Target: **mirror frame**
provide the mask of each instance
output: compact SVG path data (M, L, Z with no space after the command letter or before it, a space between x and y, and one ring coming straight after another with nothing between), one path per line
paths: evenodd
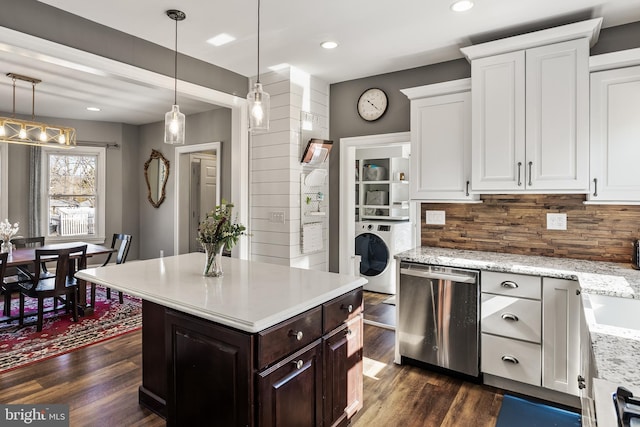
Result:
M170 168L170 162L162 154L162 153L154 149L152 149L151 155L144 165L144 174L148 192L147 195L148 200L154 208L158 208L163 202L165 198L166 194L166 185L168 180ZM165 172L162 181L162 185L160 198L155 202L152 197L151 191L151 187L149 179L148 170L150 163L156 159L160 160L163 163Z

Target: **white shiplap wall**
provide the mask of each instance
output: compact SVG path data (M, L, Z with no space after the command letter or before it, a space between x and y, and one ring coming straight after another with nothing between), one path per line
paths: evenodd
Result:
M300 175L311 171L299 162L306 143L300 141L301 111L309 112L322 119L328 124L329 111L329 85L294 68L287 69L260 75L264 90L271 95L270 120L270 131L251 136L251 238L251 260L328 271L328 216L324 220L324 251L309 254L301 254L301 224ZM285 212L285 224L275 223L270 221L272 212ZM328 194L324 194L328 213ZM328 168L328 160L323 167Z

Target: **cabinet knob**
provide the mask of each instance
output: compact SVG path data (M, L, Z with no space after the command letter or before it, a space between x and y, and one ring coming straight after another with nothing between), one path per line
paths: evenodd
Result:
M342 305L341 308L345 310L349 313L352 313L353 311L353 305L351 304L347 305Z
M518 288L518 284L516 282L510 281L504 281L499 285L504 288L509 288L513 289Z
M302 360L297 360L292 362L295 366L296 369L299 370L303 367L304 363Z
M518 321L519 319L517 315L510 313L504 313L501 315L502 319L510 321Z
M352 335L353 331L350 329L346 329L345 334L345 335L350 336Z
M518 364L519 362L517 358L513 356L508 355L504 355L501 357L502 361L514 364Z
M576 295L581 295L581 290L580 289L576 289Z
M302 331L295 331L292 330L289 332L289 336L295 337L297 341L301 341L303 339L303 335L304 336Z

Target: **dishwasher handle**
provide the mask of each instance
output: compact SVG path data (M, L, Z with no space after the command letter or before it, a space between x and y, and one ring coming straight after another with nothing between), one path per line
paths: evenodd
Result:
M414 269L400 268L400 275L406 275L429 279L444 280L461 283L476 284L476 274L466 275L447 272L437 272Z

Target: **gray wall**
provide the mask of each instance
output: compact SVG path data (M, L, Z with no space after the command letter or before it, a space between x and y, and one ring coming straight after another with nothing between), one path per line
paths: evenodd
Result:
M330 234L329 270L335 272L339 271L339 205L340 201L339 166L340 138L408 131L410 130L410 101L399 90L405 88L418 86L463 78L470 76L470 64L463 59L433 65L333 84L330 88L330 138L335 142L330 158ZM591 50L592 55L640 47L640 21L629 24L605 29L601 31L598 43ZM357 99L364 90L371 87L378 87L384 90L389 98L389 109L381 119L372 123L364 121L357 115L356 106Z
M138 202L139 208L139 222L141 241L139 259L158 258L160 249L164 251L165 256L173 255L174 242L175 170L176 161L175 154L175 147L163 143L164 121L140 126L139 136L138 165L139 174L136 181L140 195ZM211 142L221 142L221 196L230 201L231 187L231 111L226 108L219 108L208 112L192 115L186 117L186 144L190 145ZM159 151L170 161L170 171L166 189L166 197L163 203L158 208L154 208L148 201L146 197L147 191L143 173L143 165L149 157L153 148Z
M133 172L135 167L133 163L137 157L137 149L138 131L136 126L125 125L117 123L38 117L41 122L52 122L64 126L70 126L76 128L79 141L107 142L119 144L120 148L110 148L106 150L106 212L105 233L108 245L111 241L110 236L114 233L128 233L138 237L138 187L130 184L136 179ZM28 236L28 222L29 166L29 146L9 144L9 209L8 214L12 221L17 221L21 223L20 235ZM129 257L136 258L138 253L138 242L134 239Z

